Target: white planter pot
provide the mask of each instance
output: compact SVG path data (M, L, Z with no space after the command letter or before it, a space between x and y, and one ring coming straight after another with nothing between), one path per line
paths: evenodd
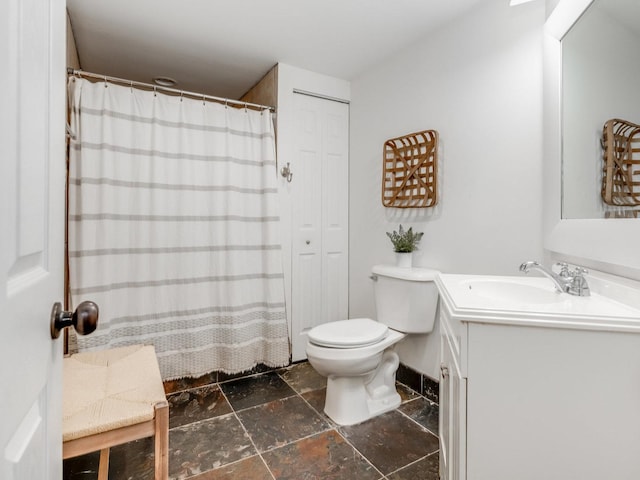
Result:
M406 268L411 268L412 266L412 256L413 256L412 252L395 252L396 258L396 265L397 267Z

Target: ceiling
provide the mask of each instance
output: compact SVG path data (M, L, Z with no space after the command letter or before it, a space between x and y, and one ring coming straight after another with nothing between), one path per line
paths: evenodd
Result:
M230 98L239 98L279 61L283 63L348 80L352 80L382 59L392 55L472 8L483 0L192 0L184 1L152 0L66 0L82 68L86 71L149 83L155 76L167 76L177 80L179 89Z

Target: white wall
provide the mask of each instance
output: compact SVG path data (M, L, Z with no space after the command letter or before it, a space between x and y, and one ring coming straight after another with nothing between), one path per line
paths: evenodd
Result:
M548 18L551 13L555 8L558 4L560 0L546 0L545 3L546 10L545 17Z
M490 0L397 55L384 61L351 83L350 253L350 317L374 316L372 286L368 279L371 264L393 262L393 249L384 232L397 229L399 223L426 232L413 263L451 273L473 273L518 275L518 266L524 260L542 258L542 27L545 15L544 4L538 1L511 8L505 0ZM436 129L441 134L439 204L435 209L385 209L381 204L382 145L386 139L425 129ZM438 379L439 357L437 331L429 335L408 339L400 348L401 359L405 364Z
M80 64L74 36L69 17L67 11L66 18L66 66L76 69L80 69L81 68Z

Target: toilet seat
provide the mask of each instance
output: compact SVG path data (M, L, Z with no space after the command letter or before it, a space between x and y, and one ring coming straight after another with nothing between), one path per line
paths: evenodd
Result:
M376 344L385 338L388 334L389 328L383 324L367 318L358 318L354 319L344 320L326 323L313 328L308 333L309 342L318 346L333 348L350 348L363 347Z

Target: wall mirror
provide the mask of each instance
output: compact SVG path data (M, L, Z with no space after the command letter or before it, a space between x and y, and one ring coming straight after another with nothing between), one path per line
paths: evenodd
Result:
M600 194L600 187L595 187L600 180L601 158L600 141L603 119L594 120L584 139L574 140L586 143L591 150L596 152L596 159L588 160L591 164L572 173L570 164L563 170L562 155L564 142L573 142L565 136L575 134L562 131L564 116L566 124L571 123L566 111L571 102L576 103L581 111L592 109L591 104L600 105L605 92L585 93L585 86L572 86L569 78L563 83L563 41L571 32L573 26L580 30L582 20L589 22L597 20L599 13L590 11L591 6L598 8L599 3L617 4L620 8L629 7L625 14L627 20L633 15L638 19L638 0L561 0L547 2L547 6L553 6L545 24L544 47L544 165L543 219L544 245L547 261L564 260L590 268L634 279L640 280L640 223L639 219L619 218L605 218L604 206L587 213L587 209L572 210L568 203L595 203ZM590 62L598 62L599 76L610 85L609 90L620 89L619 80L607 69L602 69L603 59L596 56ZM588 182L583 178L589 172L593 193L571 187L569 181L563 183L562 177L572 177L571 181L577 186ZM598 27L586 25L588 35L599 36ZM624 28L631 37L633 29L626 22ZM628 107L639 106L637 100L630 100ZM582 73L579 81L587 83L589 79ZM626 115L626 111L613 111L613 115ZM569 200L569 191L573 188L575 197ZM562 197L563 190L568 193L565 201ZM640 113L633 116L640 122ZM586 46L586 53L590 52L591 47ZM629 80L630 85L635 81L635 77ZM567 105L563 104L567 92Z
M605 188L606 203L601 194L604 173L603 150L606 144L613 154L616 148L624 148L619 139L610 134L605 145L601 144L605 122L612 119L620 119L624 121L615 123L619 131L625 131L631 136L629 146L640 150L640 132L632 126L640 124L640 3L636 0L594 0L562 39L562 89L561 93L562 137L562 219L614 218L638 218L640 214L640 197L640 184L633 187L630 196L614 193L611 197L612 184ZM640 166L626 164L624 168L631 172L640 171ZM640 160L640 153L630 154L630 161ZM622 160L618 158L612 165Z

